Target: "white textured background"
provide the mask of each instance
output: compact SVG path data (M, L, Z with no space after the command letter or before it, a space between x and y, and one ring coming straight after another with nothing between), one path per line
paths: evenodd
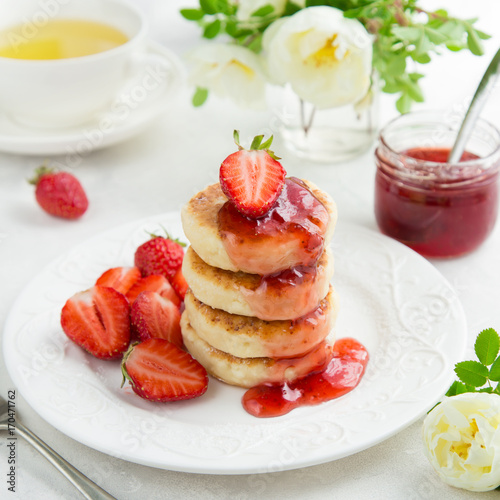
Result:
M75 171L87 190L92 206L80 221L69 223L48 217L35 205L32 189L25 181L44 158L0 154L0 323L4 322L16 297L38 270L62 253L94 234L128 221L179 208L191 195L216 178L219 163L232 149L231 131L237 127L250 137L269 125L268 113L244 112L229 103L212 99L202 109L194 110L190 104L191 91L186 91L172 110L141 135L119 146L86 155ZM118 460L83 446L62 434L38 416L18 394L17 407L23 421L78 468L119 499L246 499L261 498L284 499L438 499L443 500L480 498L486 500L498 498L499 492L475 494L446 487L435 475L422 453L419 422L387 441L359 454L334 462L299 470L253 476L211 476L162 471ZM479 59L467 53L445 54L423 69L426 76L423 82L427 102L418 108L461 109L474 92L478 80L500 44L500 2L496 0L423 1L430 9L443 6L460 17L480 17L479 27L494 36L486 43L487 55ZM457 290L467 315L470 356L473 339L481 329L492 326L500 330L500 224L481 250L464 258L434 263ZM289 174L308 178L329 192L337 202L341 219L376 229L372 208L374 166L371 152L351 162L337 166L311 165L283 155ZM6 481L7 461L6 434L0 434L0 497L43 500L80 498L73 487L36 452L22 441L18 443L17 494L8 494ZM142 5L151 22L152 37L180 55L198 42L198 30L176 14L179 8L193 4L193 0L135 0ZM482 115L500 127L500 92L498 88ZM2 360L0 364L0 389L4 397L13 386ZM382 123L395 115L392 98L382 96Z

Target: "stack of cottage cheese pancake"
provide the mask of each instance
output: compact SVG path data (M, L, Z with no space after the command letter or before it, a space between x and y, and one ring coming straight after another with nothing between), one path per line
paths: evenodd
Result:
M185 310L182 316L181 325L185 346L211 375L229 384L245 387L250 387L264 383L279 383L288 382L324 368L332 357L333 333L338 307L336 293L330 283L335 268L329 245L337 219L336 206L330 197L308 181L288 177L275 204L262 218L250 218L240 213L224 193L219 183L211 185L193 197L181 210L183 228L190 245L184 258L182 270L189 287L185 300Z

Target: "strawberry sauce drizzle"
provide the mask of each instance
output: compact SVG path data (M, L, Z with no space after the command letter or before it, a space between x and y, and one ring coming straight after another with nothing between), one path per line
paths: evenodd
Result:
M233 203L228 201L221 207L218 216L219 233L224 243L224 247L234 265L239 269L256 274L267 274L289 268L300 263L306 266L314 266L323 251L324 241L324 234L329 221L329 212L299 178L288 178L279 197L273 207L262 217L256 219L247 217L238 212ZM262 259L262 255L272 255L271 259Z
M369 358L366 348L353 338L343 338L336 341L333 350L333 357L324 370L306 376L289 383L275 384L262 384L249 389L242 398L242 403L245 410L252 415L258 417L273 417L283 415L298 407L314 405L337 398L353 390L359 383L365 371Z
M253 290L243 289L241 291L255 316L265 320L288 319L295 319L308 313L314 309L323 297L324 291L320 285L322 280L320 278L327 272L323 265L318 264L317 266L298 266L276 273L261 276L258 287Z

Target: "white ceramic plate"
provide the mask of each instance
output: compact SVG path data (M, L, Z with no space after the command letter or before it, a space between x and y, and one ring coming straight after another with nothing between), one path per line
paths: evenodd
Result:
M0 151L17 154L32 155L66 155L70 160L76 156L117 144L141 132L155 119L168 109L179 92L185 77L183 65L171 51L159 44L150 41L143 53L138 53L130 72L130 76L116 100L93 121L79 126L62 128L31 128L18 123L0 111Z
M27 287L15 303L5 326L3 347L7 367L15 384L32 407L56 428L78 441L110 455L141 464L179 471L221 474L259 473L297 468L339 459L379 443L417 420L440 399L452 381L454 363L462 359L465 349L466 329L463 311L454 290L431 264L404 246L377 233L355 226L338 224L333 244L336 266L333 282L340 296L341 308L336 329L338 337L351 336L365 343L371 357L364 379L354 391L336 400L313 407L299 408L284 416L270 419L257 419L246 413L239 402L244 390L211 379L208 391L203 397L185 402L158 404L141 400L128 386L122 389L119 362L100 361L85 353L65 337L59 325L60 310L67 298L77 291L88 288L105 269L120 265L132 265L134 249L145 240L145 230L156 230L161 223L172 235L183 237L179 213L170 213L113 229L88 240L44 269Z

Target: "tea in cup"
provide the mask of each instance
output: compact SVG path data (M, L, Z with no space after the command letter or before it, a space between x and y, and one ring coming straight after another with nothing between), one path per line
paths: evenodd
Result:
M129 77L135 54L144 47L147 31L147 24L141 11L131 3L124 0L1 0L0 9L0 111L16 122L36 127L62 127L79 125L90 121L111 104Z

